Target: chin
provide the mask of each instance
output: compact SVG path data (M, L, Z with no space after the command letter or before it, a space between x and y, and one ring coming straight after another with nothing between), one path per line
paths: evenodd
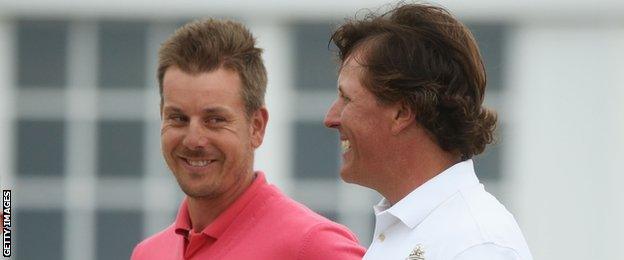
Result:
M195 198L208 198L217 197L219 193L218 191L218 187L216 187L215 183L198 183L201 181L194 179L186 179L184 180L178 179L178 184L180 188L187 196Z
M367 176L365 172L361 171L357 171L350 169L346 169L343 167L340 172L340 176L343 181L347 183L352 184L358 185L363 187L372 188L370 184L365 177Z
M343 181L347 183L356 184L357 184L353 175L354 175L353 172L347 171L349 170L342 169L340 172L340 176Z
M215 198L219 196L218 191L217 193L215 189L213 189L206 187L196 187L192 188L187 186L180 185L180 187L185 194L189 197L196 198Z

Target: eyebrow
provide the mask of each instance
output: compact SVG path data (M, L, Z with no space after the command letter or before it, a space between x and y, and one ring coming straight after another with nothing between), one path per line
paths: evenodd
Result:
M172 106L166 106L163 108L163 112L172 113L182 113L182 110L180 108Z
M216 106L218 107L211 107L205 108L201 111L205 114L218 114L229 113L229 110L223 107L222 107ZM163 110L164 112L171 113L183 113L182 109L179 108L174 106L168 105Z
M202 112L206 114L222 114L227 113L230 111L225 108L221 107L209 107L202 110Z

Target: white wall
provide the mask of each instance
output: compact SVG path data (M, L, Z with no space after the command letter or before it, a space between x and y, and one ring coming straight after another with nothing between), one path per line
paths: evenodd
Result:
M511 63L509 83L512 88L512 124L509 130L511 152L507 166L511 176L510 185L514 194L512 201L536 259L612 259L621 254L621 246L624 242L624 206L623 171L618 165L624 161L624 62L624 27L599 26L578 24L569 25L526 24L519 27L511 41L512 45L509 59Z

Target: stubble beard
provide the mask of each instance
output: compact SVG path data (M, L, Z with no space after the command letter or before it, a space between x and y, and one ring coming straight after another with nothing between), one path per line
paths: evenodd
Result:
M220 184L220 180L216 180L213 182L197 187L192 187L186 183L190 183L194 181L193 178L185 182L179 179L176 174L176 179L181 190L189 197L196 199L212 199L220 197L224 192L219 190Z

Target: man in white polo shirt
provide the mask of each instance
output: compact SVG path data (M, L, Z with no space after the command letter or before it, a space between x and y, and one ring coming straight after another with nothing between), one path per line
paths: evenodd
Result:
M493 196L486 192L476 176L471 158L483 152L486 146L492 142L497 119L494 112L483 107L486 80L484 68L477 45L470 31L443 8L417 4L402 4L382 15L370 14L359 20L350 20L338 28L331 38L338 48L341 64L338 85L339 96L329 110L325 119L325 126L339 130L343 151L343 163L340 176L346 181L375 189L385 198L375 207L376 223L373 241L363 259L425 259L429 260L464 259L513 259L532 260L532 255L514 218Z

